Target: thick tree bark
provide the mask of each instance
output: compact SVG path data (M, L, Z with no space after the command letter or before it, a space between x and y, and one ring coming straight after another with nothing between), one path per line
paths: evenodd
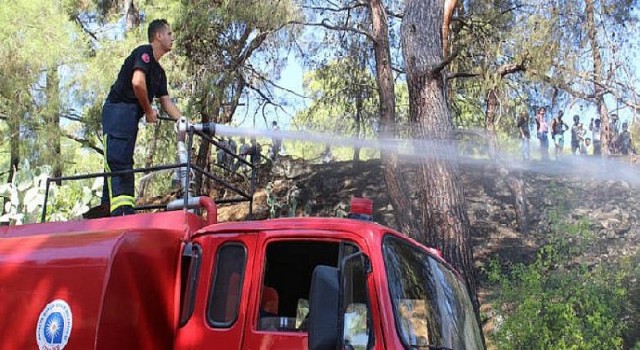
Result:
M145 160L144 166L145 168L149 168L153 166L153 157L156 153L157 145L159 136L160 138L160 126L157 122L153 127L153 136L151 140L149 145L148 154Z
M446 57L448 55L448 51L450 51L449 42L449 28L455 9L457 5L457 0L444 0L444 16L442 26L443 55Z
M211 144L205 141L200 143L199 146L197 156L196 154L195 164L202 169L207 169L209 162L209 157L211 148ZM194 184L194 188L196 195L203 193L204 181L204 175L198 172L196 172L193 180ZM201 122L206 123L211 121L209 115L205 113L201 113ZM199 138L196 136L193 137L194 142ZM193 152L190 149L189 152ZM209 179L207 176L207 182ZM192 146L195 147L195 144Z
M602 74L602 68L603 64L600 49L600 45L598 44L597 31L594 15L594 0L585 0L588 31L588 37L591 44L593 65L594 91L597 111L601 121L601 136L602 154L606 156L610 154L610 143L612 143L613 133L609 126L608 113L604 99L604 87L599 82L603 81Z
M501 161L499 155L499 143L495 131L495 119L498 102L497 92L497 88L492 88L487 95L487 109L485 115L485 122L487 135L488 151L489 155L492 160L491 170L494 175L493 177L496 182L503 180L507 183L507 187L514 198L514 205L517 223L521 233L528 233L528 215L523 175L520 171L515 175L507 169Z
M21 124L13 118L9 119L10 143L10 167L7 180L7 183L10 183L13 179L15 173L18 169L20 161L20 139L19 137L20 133L19 129Z
M20 160L20 142L19 135L20 123L18 119L14 116L7 118L8 127L9 125L10 141L10 158L9 169L7 177L7 183L11 183L18 169ZM3 203L1 211L3 215L6 213L5 208L5 204L7 201L6 197L3 201Z
M411 118L417 123L414 129L416 138L440 142L444 147L436 152L420 166L419 175L420 190L422 195L422 221L424 229L420 232L419 240L441 250L445 258L464 275L477 315L479 306L476 293L477 288L473 263L472 246L469 229L469 223L464 204L464 194L459 178L459 171L456 163L452 161L455 156L453 147L446 147L453 138L453 125L443 92L443 78L441 69L433 69L443 64L441 27L443 20L443 5L441 0L408 0L401 26L401 35L409 92Z
M160 130L161 130L160 126L157 122L153 127L153 136L149 144L148 154L145 160L144 167L149 168L153 166L153 157L156 153L158 139L160 136ZM139 196L143 196L147 193L147 189L151 181L141 181L139 187ZM149 174L146 171L145 174Z
M46 159L51 162L53 177L61 177L63 170L63 163L61 151L60 115L60 101L58 87L59 82L58 75L58 68L57 67L48 70L46 80L46 94L47 104L51 107L50 114L45 119L46 124L43 130L52 130L45 135L47 148L45 152L49 153ZM61 185L61 181L56 184Z
M355 136L358 140L361 139L362 114L363 102L362 93L360 90L356 98L356 103L355 126ZM356 166L360 159L360 146L354 146L353 162Z
M124 6L125 22L126 22L125 31L127 32L139 26L140 22L139 12L135 5L133 0L125 0Z
M380 139L395 138L395 99L394 82L391 64L388 26L386 12L381 0L370 0L369 2L372 25L372 34L376 65L376 78L380 104L380 120L381 124ZM405 184L403 180L404 176L400 170L397 155L392 152L381 150L381 159L383 166L383 176L394 211L397 224L404 233L413 236L417 231L416 221L413 216L410 202L407 195L408 191L404 189Z

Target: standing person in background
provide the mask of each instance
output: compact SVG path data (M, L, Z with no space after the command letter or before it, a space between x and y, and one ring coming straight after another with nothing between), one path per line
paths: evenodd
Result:
M246 159L250 149L250 146L245 142L245 138L241 136L240 140L240 144L238 152L238 157L243 160L247 160ZM239 169L240 169L245 172L247 165L238 160L235 165L234 169L233 170L235 171Z
M226 164L227 168L233 170L234 166L235 158L234 156L237 155L237 145L235 141L230 137L228 139L227 145L227 149L232 153L230 154L226 154Z
M617 142L616 142L619 148L620 152L624 155L635 154L635 150L634 150L632 142L630 133L628 130L628 123L624 122L622 125L622 131L618 135Z
M148 39L150 44L137 47L125 60L121 68L116 81L112 86L102 110L102 123L104 139L104 154L105 168L106 172L129 170L133 169L133 156L138 130L138 122L144 114L147 123L155 123L158 118L158 112L150 105L154 98L158 98L162 109L172 118L177 120L182 116L170 98L167 89L167 80L165 72L159 61L165 54L171 51L173 42L173 36L168 22L163 19L152 20L148 27ZM104 185L103 195L101 207L110 207L111 216L134 214L134 173L124 175L109 177Z
M569 129L562 119L563 115L563 111L560 111L557 117L553 119L551 126L552 134L554 142L555 148L555 159L559 160L562 154L563 149L564 145L564 132Z
M594 120L592 117L589 127L589 129L592 133L593 143L593 155L597 156L601 155L601 122L599 118Z
M580 118L578 115L574 115L573 118L574 123L571 129L571 151L572 155L575 155L579 151L580 145L583 141L579 135L581 122L580 124Z
M586 136L587 131L583 123L579 123L577 133L578 143L580 148L579 153L579 154L583 154L581 148L582 150L582 146L585 142Z
M549 158L548 150L549 146L548 139L548 126L545 115L546 111L544 107L540 107L536 115L537 136L540 141L540 151L542 160L548 160Z
M583 141L580 145L580 154L583 155L592 155L593 153L593 149L590 138L585 138L584 143Z
M326 144L325 149L321 155L322 157L322 163L329 163L333 160L333 156L331 150L331 146Z
M522 111L517 123L517 126L519 130L521 139L521 147L522 157L525 161L530 159L530 134L528 118L527 112Z
M273 137L272 138L272 148L271 157L272 161L275 161L277 156L280 152L282 143L282 139L277 136L277 133L279 133L280 129L276 121L273 121L272 124Z
M620 146L618 143L618 137L620 132L618 122L618 116L614 112L611 116L609 125L610 135L609 141L609 145L610 154L620 154Z
M261 145L257 141L255 137L252 137L250 141L252 143L251 144L246 155L249 155L250 159L250 162L255 166L260 164L261 160L261 155L262 149Z
M225 149L227 149L228 145L226 139L225 141L224 137L220 137L220 139L218 142L216 154L217 154L216 160L216 164L224 168L226 165L227 160L228 156L224 150Z

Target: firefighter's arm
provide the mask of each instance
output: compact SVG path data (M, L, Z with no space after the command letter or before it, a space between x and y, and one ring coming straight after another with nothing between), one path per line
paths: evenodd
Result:
M167 95L159 97L160 103L162 108L172 119L177 120L182 116L175 105L172 101L170 97Z
M132 86L136 97L143 109L145 114L146 121L150 123L155 123L157 120L157 113L152 107L148 99L147 93L146 78L146 73L140 69L136 69L133 74L132 81Z

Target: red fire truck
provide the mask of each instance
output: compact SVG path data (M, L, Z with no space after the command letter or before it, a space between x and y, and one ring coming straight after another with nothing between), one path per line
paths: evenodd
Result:
M0 349L81 349L370 349L484 349L483 340L464 282L439 254L398 232L370 221L334 218L292 218L224 223L217 223L216 205L209 197L190 197L180 210L65 222L54 222L0 228ZM353 217L370 217L370 202L359 200L352 205Z

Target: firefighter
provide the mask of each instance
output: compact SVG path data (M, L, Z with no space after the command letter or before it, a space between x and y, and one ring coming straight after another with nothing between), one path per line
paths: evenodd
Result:
M138 129L138 121L143 115L147 123L155 123L158 118L158 113L151 105L154 98L158 98L162 108L171 118L178 120L182 116L168 95L166 73L157 61L172 49L173 38L170 26L165 19L155 19L148 25L148 39L150 44L137 47L125 60L121 68L116 81L112 86L102 110L102 119L105 168L107 172L133 169L133 155ZM134 214L134 173L124 175L108 177L103 189L102 207L110 207L111 216Z

